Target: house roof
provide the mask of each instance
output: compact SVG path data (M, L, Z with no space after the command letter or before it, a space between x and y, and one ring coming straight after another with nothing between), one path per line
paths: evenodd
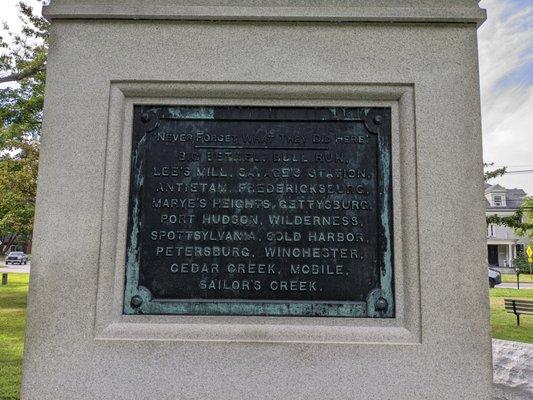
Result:
M504 193L508 190L498 184L495 185L491 185L487 188L486 186L485 191L485 193L502 192Z
M485 184L485 193L504 193L506 198L506 206L491 206L490 202L485 198L485 204L486 210L512 210L520 208L524 199L527 195L525 191L521 189L515 188L511 189L507 189L497 184L495 185Z

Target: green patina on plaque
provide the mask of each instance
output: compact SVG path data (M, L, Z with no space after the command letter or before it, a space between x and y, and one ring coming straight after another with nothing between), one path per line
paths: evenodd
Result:
M353 317L393 318L395 314L393 276L392 197L390 108L213 107L135 106L134 111L124 305L123 314L228 315Z

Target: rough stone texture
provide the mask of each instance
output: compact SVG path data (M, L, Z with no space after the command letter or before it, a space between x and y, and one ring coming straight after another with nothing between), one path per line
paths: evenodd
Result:
M533 345L515 342L499 340L493 340L493 351L494 381L496 389L497 399L502 400L526 400L533 399Z
M440 22L467 22L482 23L486 15L478 6L478 0L408 0L316 0L312 1L306 0L154 0L147 2L132 0L111 1L107 0L53 0L50 6L44 7L43 13L48 19L63 18L118 18L216 20L214 19L241 20L353 21Z
M476 31L476 23L398 24L219 21L54 20L52 25L30 290L22 398L26 400L161 399L273 399L486 400L492 397L491 350L485 252L483 188ZM410 343L385 341L381 334L396 329L376 321L344 321L289 318L277 320L256 318L242 324L254 334L253 339L232 341L214 336L200 340L153 337L149 328L179 332L185 325L184 318L118 317L128 327L144 326L126 339L98 337L97 316L102 310L96 300L111 301L116 298L98 290L103 285L123 281L115 272L115 252L122 252L126 244L103 234L105 226L115 224L124 204L115 196L109 202L105 192L115 170L105 168L124 159L108 157L108 145L120 139L127 126L128 107L122 110L124 130L109 119L116 84L134 83L147 88L144 101L149 101L151 84L171 85L177 81L209 84L221 83L259 84L287 87L311 84L324 85L325 93L290 100L310 104L344 105L344 100L327 94L328 85L405 86L414 91L413 101L394 118L396 131L415 138L392 164L397 175L405 159L417 158L399 178L408 183L394 200L415 216L402 220L402 227L415 231L417 240L404 241L398 251L417 255L397 271L398 294L416 293L421 301L405 308L405 319L415 320L420 332ZM273 344L268 329L275 324L307 330L324 325L335 332L361 332L368 339L341 344L328 338L291 341L291 336L278 336ZM260 90L253 95L229 94L213 100L217 104L279 104L289 100L284 97L268 97ZM186 318L188 326L211 324L227 332L234 327L235 319L222 317L200 320L194 317ZM183 105L183 96L178 93L151 101ZM451 14L474 2L457 0L448 5ZM378 100L361 93L359 99L366 105ZM413 124L404 127L404 114L413 115ZM450 276L462 276L461 281L449 280Z

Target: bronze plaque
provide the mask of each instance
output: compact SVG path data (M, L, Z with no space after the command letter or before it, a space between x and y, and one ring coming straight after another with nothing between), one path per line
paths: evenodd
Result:
M131 314L248 315L365 317L394 317L392 248L392 204L390 138L390 108L191 107L135 106L134 114L124 313Z

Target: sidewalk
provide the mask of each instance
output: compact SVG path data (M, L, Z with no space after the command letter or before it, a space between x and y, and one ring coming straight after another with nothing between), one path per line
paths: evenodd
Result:
M517 289L517 284L515 283L502 283L500 284L495 286L495 288L508 289ZM529 289L533 290L533 283L529 282L520 282L520 289Z

